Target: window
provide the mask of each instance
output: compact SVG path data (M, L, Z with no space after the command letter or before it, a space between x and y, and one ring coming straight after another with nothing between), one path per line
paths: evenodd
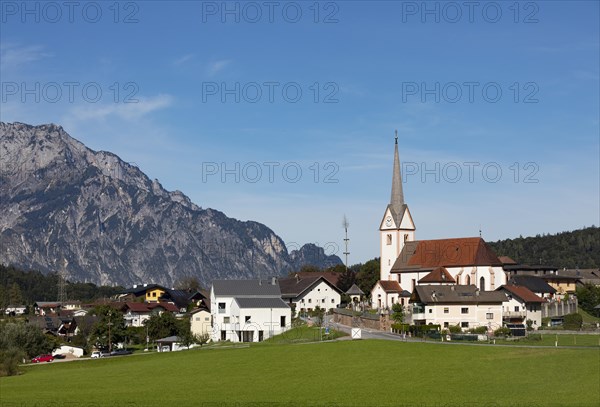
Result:
M461 309L461 314L468 314L468 307L464 307L462 308Z
M430 307L429 311L430 315L432 313L432 309Z
M449 321L448 323L447 321L443 323L444 328L448 328L449 326Z
M446 306L443 310L444 314L448 314L449 312L449 308L447 307Z
M303 298L301 301L301 303L305 303L305 299Z
M416 279L412 279L412 290L414 291L416 284Z
M201 320L200 317L195 317L195 321L200 321Z
M468 274L466 277L466 285L470 285L471 284L470 277Z
M480 279L480 291L485 291L485 279L486 278L482 277Z
M518 306L514 306L514 310L515 312L519 312L519 308L521 307Z
M225 304L224 302L220 302L219 304L218 302L218 313L221 314L225 313Z
M205 322L208 322L210 319L210 317L205 317Z
M391 245L392 243L392 234L387 234L386 237L386 243L387 245Z
M321 302L324 303L325 303L325 299L323 298Z
M286 318L285 316L281 316L280 319L280 325L281 327L285 327L286 325Z
M251 318L250 316L245 316L245 322L249 322Z
M225 324L229 324L230 322L230 317L224 317L223 319L223 323Z
M461 322L461 328L468 328L469 326L469 322Z
M320 290L322 289L318 288L318 292L322 291Z
M334 299L331 299L331 303L334 303Z
M408 241L409 234L408 236L408 234L404 234L404 242Z
M221 330L221 340L224 340L222 341L226 340L226 332L225 330Z
M486 313L486 319L491 320L489 319L493 319L493 313Z
M312 303L312 299L309 298L308 301L308 303Z

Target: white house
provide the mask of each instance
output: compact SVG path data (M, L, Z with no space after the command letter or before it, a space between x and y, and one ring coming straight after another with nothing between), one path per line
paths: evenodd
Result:
M10 304L5 308L4 313L7 315L22 315L26 312L27 306L25 305L16 305Z
M190 320L191 332L195 335L201 335L210 334L212 331L211 316L210 311L204 308L199 309L195 310L190 313Z
M399 303L404 306L409 304L408 303L411 293L402 289L400 285L397 281L385 280L379 280L375 285L371 292L371 298L372 308L383 309L391 309L395 303Z
M291 327L291 308L281 299L281 290L275 278L269 281L261 280L214 280L211 290L211 302L212 330L211 337L213 341L229 340L233 342L259 342L270 337L284 332Z
M338 307L341 301L341 297L342 291L322 276L316 276L302 277L297 275L290 278L279 279L278 283L280 287L282 299L298 312L311 311L318 306L322 309L330 311Z
M460 326L463 330L484 326L490 331L502 327L503 303L507 300L505 295L498 291L481 291L473 285L417 285L411 297L412 307L410 317L412 324L419 325L438 324L445 328L455 325Z
M529 319L533 322L533 327L537 329L541 326L542 314L541 306L546 300L538 296L526 287L511 285L506 285L499 288L498 291L502 292L507 296L507 300L503 305L503 318L506 323L526 324Z

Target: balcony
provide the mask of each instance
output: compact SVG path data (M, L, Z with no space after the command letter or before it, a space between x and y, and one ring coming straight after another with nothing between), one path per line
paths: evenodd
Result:
M527 313L525 312L527 311L504 311L503 314L503 319L511 319L526 318Z

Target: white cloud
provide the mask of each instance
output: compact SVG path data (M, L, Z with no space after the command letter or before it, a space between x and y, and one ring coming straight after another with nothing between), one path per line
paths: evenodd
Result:
M166 108L172 105L173 99L172 95L160 94L158 96L146 98L140 97L136 103L118 103L101 105L95 104L89 104L85 106L78 106L74 108L69 112L69 116L73 119L78 120L103 120L111 116L116 116L123 119L130 120L138 119L152 112Z
M194 58L195 55L193 54L187 54L173 61L173 65L178 66L185 64L187 62L193 58Z
M53 56L51 54L44 51L42 46L38 45L33 45L21 47L16 44L8 43L2 43L0 46L0 68L3 70L15 70L29 63Z
M207 69L207 73L209 76L213 76L220 72L229 65L232 61L230 60L218 60L213 62L212 62L208 65Z

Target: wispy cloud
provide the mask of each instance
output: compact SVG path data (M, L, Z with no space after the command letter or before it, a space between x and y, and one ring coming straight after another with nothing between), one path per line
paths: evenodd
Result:
M228 65L233 61L224 59L225 60L219 60L211 62L207 67L206 71L208 76L213 76L220 72L228 66Z
M191 60L196 55L192 54L187 54L178 58L173 61L173 65L178 66L180 66Z
M90 104L86 106L78 106L72 109L69 114L74 120L103 120L111 116L116 116L122 119L129 120L133 120L138 119L152 112L166 108L172 105L173 101L173 96L166 94L161 94L154 97L144 98L140 97L138 103L133 103L107 104L100 106L96 104Z
M8 43L0 43L0 68L3 70L11 70L19 68L26 64L53 56L51 53L45 52L43 47L39 45L20 46L16 44Z

